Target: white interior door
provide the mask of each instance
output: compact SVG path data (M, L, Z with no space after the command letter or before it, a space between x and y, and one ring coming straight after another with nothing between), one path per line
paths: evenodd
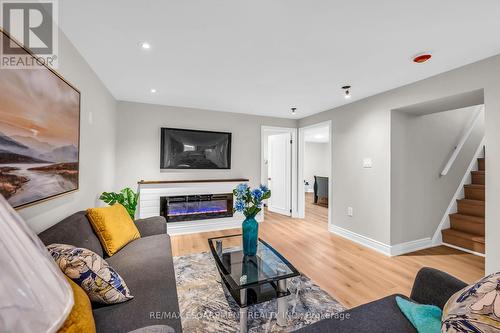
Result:
M268 201L268 208L270 211L289 216L291 215L291 138L291 133L282 133L280 134L270 135L268 138L268 185L271 191L271 197Z

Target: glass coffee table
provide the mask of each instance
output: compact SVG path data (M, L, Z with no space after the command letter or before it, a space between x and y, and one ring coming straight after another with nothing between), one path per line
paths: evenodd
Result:
M290 293L287 287L287 279L300 275L297 269L269 244L259 238L258 243L257 254L253 256L244 256L242 248L242 234L208 239L208 242L222 280L231 295L240 308L240 332L247 332L248 306L271 300L277 298L278 308L276 316L278 325L287 326L287 316L288 304L286 298Z

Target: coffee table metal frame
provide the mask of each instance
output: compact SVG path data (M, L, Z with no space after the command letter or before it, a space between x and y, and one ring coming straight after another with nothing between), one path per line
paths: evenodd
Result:
M245 276L241 277L240 281L236 282L221 261L221 256L223 252L221 240L228 238L241 237L241 234L223 236L208 239L210 249L221 277L221 282L223 282L234 299L240 308L240 332L247 332L248 306L257 304L277 298L278 308L276 317L278 326L287 326L287 317L288 303L285 297L290 295L287 285L287 279L294 277L299 276L300 272L286 259L282 255L266 242L259 238L258 241L277 256L283 265L287 266L291 273L285 274L287 270L282 270L279 275L280 267L277 268L278 275L249 283L245 280ZM267 292L257 299L249 300L248 293L249 289L257 290L263 286L270 287ZM248 260L263 260L257 256L248 258ZM240 248L230 252L242 251Z

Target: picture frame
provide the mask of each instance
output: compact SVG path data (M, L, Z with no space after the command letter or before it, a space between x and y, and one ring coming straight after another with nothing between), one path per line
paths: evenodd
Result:
M35 68L0 68L0 130L0 192L15 209L21 209L78 191L80 176L81 92L56 71L40 61ZM4 30L0 29L1 46L6 42L14 43L35 61L38 59L36 55L13 38Z

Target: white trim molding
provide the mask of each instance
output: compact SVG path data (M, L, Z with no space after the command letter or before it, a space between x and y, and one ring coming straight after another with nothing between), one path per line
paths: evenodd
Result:
M353 232L335 225L329 225L329 231L337 235L352 241L356 243L376 251L388 256L390 256L390 246L381 242L359 234Z
M445 243L443 241L442 245L455 249L465 252L473 254L478 256L485 257L486 257L485 254L477 252L464 248L459 247L451 244Z
M389 245L343 228L333 225L329 225L329 231L344 238L388 256L397 256L429 248L433 246L431 237L393 245Z
M333 185L332 157L333 137L333 128L331 120L329 120L302 127L298 129L298 157L297 180L298 191L297 202L297 217L301 218L305 218L305 194L306 192L304 182L304 171L305 139L304 132L309 129L327 126L329 130L328 151L328 156L326 157L329 167L328 177L329 181L328 188L329 195L328 200L328 225L330 226L332 222L333 199L333 194L334 190Z
M298 217L297 207L298 205L298 197L297 190L298 186L297 181L297 159L298 157L297 140L298 133L297 128L281 127L270 126L262 125L261 130L261 183L268 183L263 179L264 169L268 167L265 162L264 149L265 136L267 135L266 132L290 133L292 142L291 143L291 177L290 181L291 189L291 214L287 212L287 214L294 218Z
M432 241L433 240L429 237L421 239L412 241L411 241L390 246L390 255L392 256L396 256L405 254L421 250L432 247L433 246Z

